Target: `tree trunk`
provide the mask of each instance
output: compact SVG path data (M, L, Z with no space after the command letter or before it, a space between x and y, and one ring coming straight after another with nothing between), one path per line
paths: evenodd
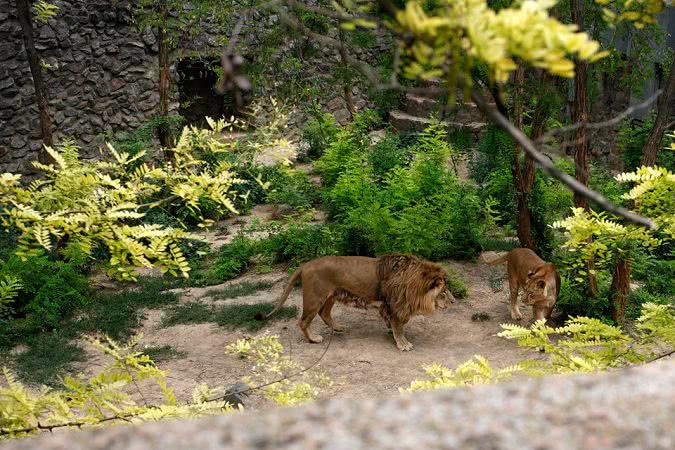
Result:
M588 121L588 100L587 96L588 88L587 63L577 60L574 81L574 100L572 110L572 122L585 124L575 130L574 141L575 179L587 187L589 179L589 149L587 135L587 130L585 125ZM582 0L571 0L571 13L573 22L577 25L580 31L584 31L584 13ZM593 297L597 296L598 291L596 278L591 272L594 268L594 261L590 260L587 264L588 271L588 294ZM574 206L579 208L590 209L587 199L575 192L573 198Z
M668 124L675 99L675 62L671 64L670 74L657 101L657 114L654 125L648 136L643 149L643 155L641 161L641 166L650 166L655 165L662 138Z
M174 146L168 123L168 112L170 79L169 78L169 44L165 29L161 26L158 27L159 75L159 116L163 119L158 129L158 135L160 143L165 150L165 159L171 161L174 157L172 149ZM162 11L162 16L165 23L168 16L168 11L165 7Z
M34 85L36 101L38 107L41 130L41 138L44 146L53 146L52 123L48 108L48 101L40 60L34 45L30 5L29 0L16 0L16 6L19 20L23 34L24 45ZM52 161L49 155L42 147L38 153L38 160L43 163L48 163Z
M534 176L534 164L531 158L525 155L525 167L521 168L520 161L520 156L522 152L522 148L518 145L516 145L512 154L511 169L516 199L517 213L517 234L521 246L536 251L536 245L532 236L531 227L532 220L528 202L529 193L531 189ZM524 128L523 115L524 79L525 70L522 65L516 69L515 76L515 83L513 117L513 124L521 130Z
M576 72L574 80L574 99L571 118L573 123L587 123L588 119L587 98L587 64L579 59L576 63ZM587 130L583 124L575 131L574 140L575 178L584 185L588 187L589 171ZM573 22L578 26L580 31L584 31L584 17L583 4L581 0L571 0L571 12ZM589 207L587 200L575 192L574 195L574 206L588 209Z
M612 319L618 324L622 324L625 316L625 309L630 287L630 274L631 266L629 261L623 257L619 257L616 264L612 277L611 292L612 292L611 315Z
M345 79L343 89L346 106L352 118L355 111L352 98L352 87L350 83ZM345 68L350 66L347 60L347 55L345 45L345 40L344 33L340 27L339 35L340 45L339 50L341 61L341 63Z

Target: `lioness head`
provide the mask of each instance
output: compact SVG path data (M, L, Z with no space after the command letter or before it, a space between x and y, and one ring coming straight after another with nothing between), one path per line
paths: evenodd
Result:
M528 275L528 279L525 285L525 289L524 304L533 305L535 320L545 319L549 316L556 302L556 298L559 287L557 285L555 264L547 263L537 268L529 271Z

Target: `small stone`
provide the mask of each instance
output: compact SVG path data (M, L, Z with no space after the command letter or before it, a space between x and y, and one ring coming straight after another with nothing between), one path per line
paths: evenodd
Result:
M113 78L110 83L111 91L112 92L118 91L119 89L123 88L127 84L124 80L117 78Z
M341 109L339 110L334 112L334 114L336 121L342 125L348 122L351 118L351 115L348 109Z
M21 135L17 134L12 137L12 138L10 142L10 147L13 149L18 149L22 148L27 145L28 139L25 137Z

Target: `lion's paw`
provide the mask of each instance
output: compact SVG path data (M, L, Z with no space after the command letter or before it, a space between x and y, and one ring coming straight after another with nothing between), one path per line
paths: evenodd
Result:
M342 332L346 331L346 326L342 325L334 325L333 327L333 331L338 332Z
M412 344L406 340L406 341L396 343L398 349L402 351L409 351L413 349L413 344Z
M323 341L323 337L319 335L310 335L309 337L309 341L312 343L322 343Z

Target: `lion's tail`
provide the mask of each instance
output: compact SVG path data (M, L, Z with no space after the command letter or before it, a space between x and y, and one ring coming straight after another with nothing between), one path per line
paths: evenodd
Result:
M264 320L270 317L280 310L290 294L295 284L298 279L302 274L302 266L294 272L289 281L285 289L277 302L274 309L271 312L264 316Z
M492 260L488 260L484 257L482 258L484 262L485 262L489 265L494 265L501 264L507 261L508 256L508 252Z

